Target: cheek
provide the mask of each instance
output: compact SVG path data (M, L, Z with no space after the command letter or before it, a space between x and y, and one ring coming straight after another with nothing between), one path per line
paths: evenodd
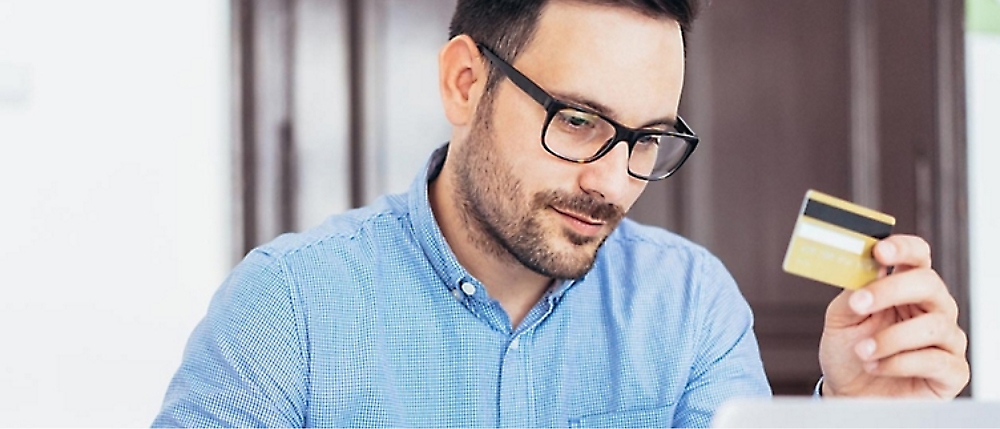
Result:
M541 144L542 129L545 118L545 113L542 107L522 94L513 94L506 85L502 85L502 90L495 102L493 120L494 126L493 133L499 144L499 150L509 155L508 159L527 160L535 159L543 154L547 154Z
M522 112L505 115L499 114L494 117L494 127L493 132L496 154L508 164L516 178L522 183L525 192L530 194L538 191L564 187L568 184L560 183L560 177L573 177L575 165L558 159L547 152L541 144L541 130L544 112Z
M622 203L622 207L627 213L645 190L649 182L642 181L635 179L630 179L629 187L627 193L627 194Z

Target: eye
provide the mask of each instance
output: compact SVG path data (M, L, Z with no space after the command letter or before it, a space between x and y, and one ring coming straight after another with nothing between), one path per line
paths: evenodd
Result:
M570 110L566 109L557 113L555 119L559 123L561 127L567 130L582 130L593 129L596 125L598 118L593 115L574 110Z
M659 144L662 137L661 135L648 135L639 138L636 142L636 147L654 147Z

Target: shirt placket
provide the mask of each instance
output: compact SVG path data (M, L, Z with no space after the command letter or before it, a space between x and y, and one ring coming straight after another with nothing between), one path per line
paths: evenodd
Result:
M497 427L534 427L536 423L531 359L532 355L532 338L538 326L545 321L555 308L558 295L551 292L541 299L525 318L517 329L512 330L506 315L498 303L489 299L478 282L470 279L464 279L452 290L452 294L477 318L499 332L508 336L501 358L498 384Z
M532 427L537 426L535 407L535 394L531 361L533 345L532 339L537 327L549 317L555 306L555 300L547 296L528 314L520 328L512 333L505 351L501 370L500 385L499 421L497 426L504 427Z
M529 427L533 426L531 422L533 416L531 398L529 375L530 341L526 338L531 334L523 331L512 336L507 345L503 358L499 383L499 418L498 427Z

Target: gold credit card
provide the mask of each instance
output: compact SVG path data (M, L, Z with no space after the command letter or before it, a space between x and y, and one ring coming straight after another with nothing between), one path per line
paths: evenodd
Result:
M895 223L895 217L810 189L806 194L783 264L784 271L831 285L853 290L860 288L877 278L880 266L872 257L872 248L876 242L889 236Z

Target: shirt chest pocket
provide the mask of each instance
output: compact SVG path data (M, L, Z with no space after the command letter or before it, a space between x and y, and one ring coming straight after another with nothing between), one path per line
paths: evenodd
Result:
M664 428L671 427L676 404L670 404L662 407L619 411L611 413L594 414L570 419L567 427L574 428Z

